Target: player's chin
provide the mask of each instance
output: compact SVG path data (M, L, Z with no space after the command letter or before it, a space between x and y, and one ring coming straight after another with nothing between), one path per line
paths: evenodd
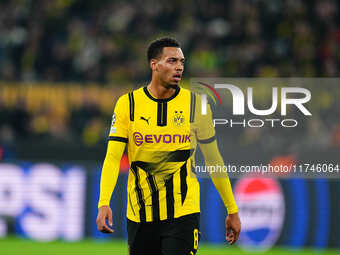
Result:
M178 82L176 81L172 81L168 83L168 86L171 88L175 88L176 89L179 85L179 80Z
M182 79L177 79L179 78L171 80L171 84L174 85L178 86L181 80Z

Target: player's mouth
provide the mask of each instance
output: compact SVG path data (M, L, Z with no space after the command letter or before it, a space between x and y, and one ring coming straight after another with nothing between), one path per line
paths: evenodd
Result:
M175 74L173 77L173 79L177 82L179 82L181 79L182 75L180 74Z

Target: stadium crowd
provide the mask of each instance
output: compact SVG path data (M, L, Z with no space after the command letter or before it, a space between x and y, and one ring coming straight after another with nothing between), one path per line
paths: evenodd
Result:
M340 53L339 3L333 0L230 0L199 1L189 0L164 1L154 0L147 1L135 0L131 1L89 0L57 0L53 1L37 0L5 0L0 2L0 78L2 84L17 82L22 84L49 83L58 87L60 83L76 82L85 88L89 83L95 83L98 87L135 86L146 83L150 76L145 50L150 40L165 35L172 35L180 41L186 58L184 78L202 77L339 77ZM112 112L113 102L109 111L99 107L101 98L91 100L81 99L78 107L64 108L64 114L56 114L55 104L41 104L41 109L33 110L25 106L35 97L26 96L16 98L16 104L6 104L6 95L0 95L0 142L13 144L21 139L38 138L79 141L88 146L102 144L107 134L101 131L108 127L108 121ZM330 124L322 118L313 122L308 128L310 137L322 133L320 143L325 140L327 144L340 144L340 124L336 122ZM266 130L242 129L237 136L231 132L230 138L246 144L257 142L256 138ZM330 110L334 105L329 102L327 110L334 118L338 113Z
M339 75L340 48L339 7L335 0L233 0L195 1L191 0L163 1L156 0L146 1L137 0L129 1L64 0L47 1L43 0L7 0L0 3L0 80L11 81L70 81L110 83L145 81L150 76L146 62L145 49L148 42L156 37L171 34L181 42L187 59L185 76L190 77L196 76L237 77L279 76L284 77L331 77Z

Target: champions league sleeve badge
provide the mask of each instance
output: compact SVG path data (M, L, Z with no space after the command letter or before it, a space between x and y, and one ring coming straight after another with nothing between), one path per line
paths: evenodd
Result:
M113 114L111 123L110 134L115 134L116 133L116 129L118 129L114 126L116 118L115 119L115 114Z

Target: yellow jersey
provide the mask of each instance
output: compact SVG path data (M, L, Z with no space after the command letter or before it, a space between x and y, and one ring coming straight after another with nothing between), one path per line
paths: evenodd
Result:
M184 215L200 212L200 203L199 184L196 177L190 173L192 165L193 157L197 142L208 143L215 140L215 135L210 108L207 115L199 115L201 102L200 96L181 87L177 87L175 93L168 99L158 99L153 97L145 86L120 97L116 104L108 140L118 141L127 143L128 155L130 166L127 189L128 194L127 211L127 218L136 222L149 222L177 218Z

